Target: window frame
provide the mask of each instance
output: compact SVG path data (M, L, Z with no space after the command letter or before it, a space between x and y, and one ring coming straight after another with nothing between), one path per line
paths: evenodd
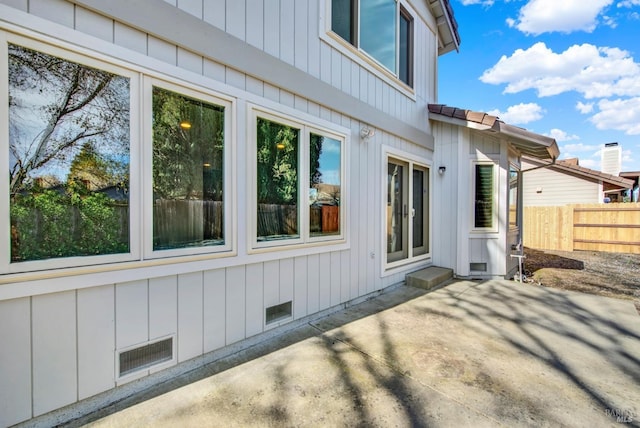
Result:
M233 133L232 129L233 121L233 102L229 99L218 94L188 85L175 83L152 76L144 75L143 80L143 117L148 118L142 123L144 144L143 153L144 165L142 169L143 173L144 193L143 215L144 257L148 259L156 259L170 257L222 253L233 251L233 229L234 221L233 212L234 198L232 177L234 170L232 160ZM197 246L181 248L154 250L153 245L153 127L152 118L153 112L153 86L224 108L224 138L223 161L223 221L224 245Z
M44 42L28 37L2 31L0 35L0 56L8 59L8 45L11 43L71 62L109 72L129 79L129 119L130 123L129 136L129 251L125 253L94 255L88 256L54 257L46 259L11 263L10 234L10 227L0 227L0 242L3 246L0 250L0 274L22 273L56 269L80 267L140 260L141 256L141 243L139 234L134 232L140 217L140 182L136 168L140 160L140 145L138 127L140 120L140 74L132 68L105 59L71 50L71 48ZM9 154L9 107L3 103L0 107L0 129L3 129L0 139L0 152ZM0 203L0 218L10 219L10 192L8 180L0 180L0 198L5 203ZM0 72L0 91L8 100L9 80L8 67L1 67ZM0 163L0 175L9 177L9 164L8 160Z
M497 162L490 159L485 160L476 160L472 161L471 175L470 208L471 233L497 233L499 229L499 174L499 166ZM490 227L477 227L475 217L476 213L475 206L475 199L477 182L476 181L476 166L492 166L492 180L493 178L492 187L492 208L491 212L492 224Z
M520 204L519 199L522 198L522 194L520 182L521 182L521 169L516 165L510 162L508 173L508 180L509 184L508 193L508 211L507 215L509 230L516 231L520 229L522 220L520 214L519 206ZM515 209L515 224L511 224L511 212L512 208ZM512 189L515 189L515 195L516 193L515 201L512 201ZM512 171L515 172L515 179L511 175ZM515 181L515 188L512 187Z
M345 244L347 235L348 189L346 169L347 160L348 134L330 128L314 121L289 114L280 113L272 109L256 105L248 105L247 134L247 178L248 182L247 207L247 250L248 254L258 253L268 251L278 251L318 245L330 245ZM265 119L277 123L299 129L298 168L298 211L299 233L297 238L259 241L257 234L257 118ZM340 207L339 218L340 230L338 234L311 236L310 226L309 209L310 135L312 133L338 140L341 146L340 185Z
M371 67L390 83L413 96L415 96L414 78L415 74L415 23L417 14L405 0L392 0L396 3L395 22L395 71L389 69L371 54L361 47L361 35L360 0L352 0L355 4L351 9L355 16L351 17L352 32L353 42L344 38L332 29L332 0L325 0L324 14L325 28L321 30L320 37L354 58L363 65ZM400 64L401 31L400 24L401 17L405 17L409 24L409 41L407 51L410 55L407 61L407 83L401 79Z
M413 221L408 220L406 228L407 250L407 257L392 261L388 261L387 244L387 227L382 228L381 250L382 258L382 275L385 276L393 273L395 269L432 259L432 221L433 217L432 208L433 180L432 161L422 158L391 147L384 147L383 161L382 190L387 188L388 168L390 160L407 166L406 178L408 179L406 193L408 204L407 209L410 214L413 209L413 174L415 170L423 171L427 194L423 201L424 206L423 213L425 240L423 246L426 246L426 250L423 254L413 255L414 249L419 247L413 247ZM385 194L382 198L382 217L384 221L384 225L388 225L387 201L387 189Z

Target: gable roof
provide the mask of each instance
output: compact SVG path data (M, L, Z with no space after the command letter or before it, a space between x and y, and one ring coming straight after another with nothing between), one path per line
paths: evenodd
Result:
M633 188L634 184L634 180L629 179L622 177L609 174L603 172L580 166L571 159L564 161L557 161L554 165L549 161L539 159L535 159L525 156L523 160L539 165L544 165L553 170L578 176L595 181L602 182L607 185L605 190L622 189L626 189Z
M514 146L524 155L540 159L557 159L560 153L555 139L531 132L525 129L508 124L502 121L498 117L482 112L474 111L452 107L441 104L429 104L428 107L430 119L466 127L489 133L499 134L508 138L510 143Z
M461 40L458 30L458 25L454 15L454 13L449 0L427 0L436 21L438 33L438 40L439 44L438 49L438 55L442 55L451 51L454 50L458 51Z

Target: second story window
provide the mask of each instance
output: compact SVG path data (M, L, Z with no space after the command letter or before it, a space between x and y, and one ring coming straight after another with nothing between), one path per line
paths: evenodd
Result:
M364 52L406 84L412 86L413 72L413 18L405 8L396 0L332 0L331 19L331 30L350 44Z

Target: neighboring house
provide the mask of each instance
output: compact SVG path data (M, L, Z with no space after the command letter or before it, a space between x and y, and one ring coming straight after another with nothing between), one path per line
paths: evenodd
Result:
M620 172L620 177L632 180L633 184L632 188L627 191L623 193L622 198L626 197L628 200L628 202L640 202L640 171L629 171L625 172Z
M621 193L632 188L634 183L630 179L605 173L580 166L578 159L559 160L554 164L548 161L526 157L523 160L524 179L523 184L523 197L525 206L560 206L570 204L580 204L603 203L607 197L613 202L622 202Z
M518 260L510 255L522 254L522 182L522 154L537 159L556 159L560 153L555 140L505 123L493 115L436 104L428 105L436 145L434 155L434 169L441 173L434 175L434 201L443 215L437 218L433 228L434 237L433 260L436 265L452 268L459 277L511 277L517 269Z
M451 267L459 276L504 276L513 270L510 247L518 243L517 219L509 226L508 192L519 193L520 153L542 158L557 158L555 141L505 124L489 116L432 109L437 99L437 57L458 48L459 36L448 0L383 0L354 7L358 1L228 0L196 1L0 0L0 56L0 90L9 102L0 107L0 175L11 178L0 185L0 291L0 427L36 418L49 425L98 407L265 339L271 334L403 282L406 274L432 265ZM100 172L102 188L119 191L99 193L68 179L90 170ZM58 183L60 192L47 191L37 184L43 176Z

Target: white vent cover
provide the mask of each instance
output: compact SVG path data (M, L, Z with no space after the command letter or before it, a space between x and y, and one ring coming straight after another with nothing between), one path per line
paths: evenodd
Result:
M119 376L121 377L163 362L170 361L173 357L173 337L151 343L119 353Z

